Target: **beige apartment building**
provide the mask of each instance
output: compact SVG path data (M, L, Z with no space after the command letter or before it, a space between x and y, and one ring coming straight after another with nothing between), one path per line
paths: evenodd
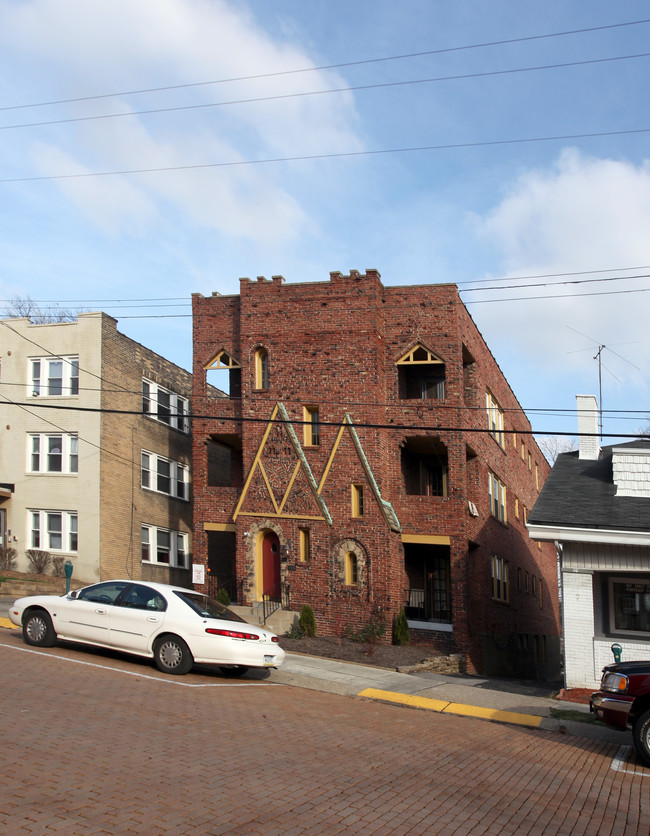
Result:
M26 318L0 319L0 544L16 549L18 570L30 571L26 550L37 549L72 562L77 585L115 577L163 581L191 587L192 520L190 471L191 455L190 414L191 374L117 331L117 321L103 312L80 313L75 321L36 325Z

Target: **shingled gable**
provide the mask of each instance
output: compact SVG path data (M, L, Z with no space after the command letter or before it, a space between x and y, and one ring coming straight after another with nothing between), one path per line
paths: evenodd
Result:
M559 455L528 518L528 526L531 537L547 539L584 539L580 531L600 532L603 539L611 539L613 532L630 532L631 541L640 543L640 538L650 541L650 497L620 495L614 481L612 464L614 451L624 450L628 455L637 450L646 456L650 453L650 441L639 440L602 449L597 459L580 459L577 451Z
M284 405L280 402L274 407L233 515L234 521L240 516L289 517L304 519L321 519L332 525L331 516L324 500L319 494L317 484Z

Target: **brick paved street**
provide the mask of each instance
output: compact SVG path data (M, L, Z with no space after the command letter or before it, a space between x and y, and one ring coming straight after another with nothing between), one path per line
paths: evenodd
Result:
M25 648L16 632L0 636L3 777L0 801L0 831L4 834L283 834L447 834L456 836L497 834L630 836L650 833L650 770L635 766L634 754L617 761L618 747L602 742L428 712L273 684L273 676L230 681L211 673L178 678L161 676L148 662L108 653L101 655L65 646L38 652Z

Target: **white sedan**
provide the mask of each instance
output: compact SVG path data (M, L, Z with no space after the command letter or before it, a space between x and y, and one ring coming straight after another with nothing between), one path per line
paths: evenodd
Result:
M187 674L195 662L219 666L226 673L241 675L249 668L278 668L286 655L280 646L278 637L263 627L250 625L235 613L212 598L188 589L157 583L114 580L92 585L62 596L45 595L19 598L9 610L10 620L22 629L26 644L44 647L53 646L59 638L119 650L154 659L156 666L166 674Z

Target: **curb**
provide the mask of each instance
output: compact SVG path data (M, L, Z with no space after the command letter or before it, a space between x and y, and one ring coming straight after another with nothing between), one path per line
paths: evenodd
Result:
M360 692L358 696L381 701L395 703L410 707L463 716L467 716L499 722L524 726L531 728L539 728L543 720L541 716L525 714L496 709L492 709L444 701L370 688L367 688Z

